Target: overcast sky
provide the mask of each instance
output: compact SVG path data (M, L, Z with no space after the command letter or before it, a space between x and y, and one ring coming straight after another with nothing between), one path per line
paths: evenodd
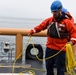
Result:
M50 7L51 3L55 0L0 0L0 16L3 17L13 17L28 18L46 18L52 15L50 9ZM60 0L65 8L67 8L73 16L75 19L76 17L76 10L75 12L76 8L75 10L76 6L76 0Z

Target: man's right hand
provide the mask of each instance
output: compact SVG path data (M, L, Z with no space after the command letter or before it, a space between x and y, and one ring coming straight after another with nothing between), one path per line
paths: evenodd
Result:
M29 31L28 36L30 36L34 34L35 33L35 29L34 31L33 29Z

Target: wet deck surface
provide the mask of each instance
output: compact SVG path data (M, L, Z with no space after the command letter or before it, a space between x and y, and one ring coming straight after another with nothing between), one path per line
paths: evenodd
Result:
M28 60L24 63L22 65L22 62L20 60L16 62L14 69L14 73L19 73L23 71L25 71L24 73L26 73L26 69L28 71L30 71L31 70L35 72L36 74L37 75L46 75L46 72L44 72L45 70L45 64L43 62L35 60ZM12 65L12 64L4 61L0 61L0 73L12 73L12 68L13 70ZM19 67L18 69L17 66L24 66L26 68ZM2 66L3 66L3 67L2 68Z

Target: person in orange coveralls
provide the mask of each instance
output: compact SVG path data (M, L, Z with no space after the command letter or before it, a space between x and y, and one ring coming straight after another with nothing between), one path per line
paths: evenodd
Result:
M40 24L35 27L29 31L28 36L31 36L35 33L37 33L43 30L47 29L47 38L46 47L45 58L49 58L48 57L53 55L63 48L66 44L67 43L71 43L69 44L74 45L76 42L76 31L75 26L73 21L70 21L72 20L68 17L66 13L62 12L62 10L63 6L61 2L58 0L59 1L54 1L51 5L50 7L51 11L51 12L53 15L53 16L46 19ZM54 57L47 60L46 61L46 66L47 74L45 75L54 75L54 64L56 64L57 71L57 75L64 75L65 69L66 71L65 64L65 58L66 48L64 48L59 54ZM69 42L68 40L69 38Z

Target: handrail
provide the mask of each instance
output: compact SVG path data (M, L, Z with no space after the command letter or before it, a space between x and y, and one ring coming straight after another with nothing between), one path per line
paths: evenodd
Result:
M22 35L23 36L27 36L30 29L18 28L0 28L0 35L17 35L18 33ZM34 34L33 36L42 36L42 37L46 36L46 31L46 30L39 33Z

